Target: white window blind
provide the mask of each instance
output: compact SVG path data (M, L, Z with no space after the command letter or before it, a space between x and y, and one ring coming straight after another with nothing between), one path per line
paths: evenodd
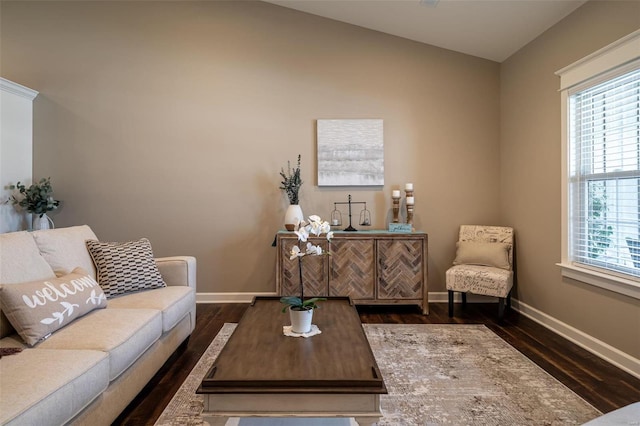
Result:
M569 94L568 124L569 128L569 164L568 183L569 213L569 258L575 264L596 268L635 279L640 279L640 67L597 84Z

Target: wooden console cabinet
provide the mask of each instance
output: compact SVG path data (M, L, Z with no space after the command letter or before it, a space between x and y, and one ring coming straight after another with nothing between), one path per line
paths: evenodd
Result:
M309 239L314 244L319 244L333 254L329 256L304 256L303 261L303 278L305 297L322 296L350 296L356 304L414 304L421 307L423 314L428 314L427 270L428 238L427 233L393 233L385 231L365 231L349 232L337 231L329 244L325 237ZM296 235L292 232L280 231L276 237L277 256L276 277L276 290L279 295L299 295L299 275L298 260L289 260L289 254L292 246L298 243Z

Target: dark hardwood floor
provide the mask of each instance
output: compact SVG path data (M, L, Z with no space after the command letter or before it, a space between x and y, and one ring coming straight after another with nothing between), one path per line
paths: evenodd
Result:
M544 327L512 310L506 313L503 324L497 323L497 304L467 304L466 308L456 305L454 319L448 318L446 303L430 303L430 315L424 317L416 306L359 306L358 310L363 323L436 324L447 323L484 324L527 357L598 409L605 413L640 400L640 380L602 360L596 356L548 330ZM198 304L197 309L197 325L188 342L178 349L131 404L124 411L114 424L121 425L152 425L158 417L225 322L239 322L248 304Z

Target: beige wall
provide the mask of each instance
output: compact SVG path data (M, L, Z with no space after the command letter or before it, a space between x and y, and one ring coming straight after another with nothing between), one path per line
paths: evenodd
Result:
M640 301L562 277L556 263L560 261L561 239L560 189L561 149L559 77L555 76L554 72L603 47L640 27L640 2L592 2L586 4L501 64L501 198L503 221L514 225L517 230L518 284L515 296L521 301L635 357L640 359Z
M560 102L555 71L640 27L640 2L589 2L500 65L487 61L266 4L247 2L141 2L119 3L79 2L1 2L0 75L40 91L34 105L34 178L50 175L63 207L52 215L58 227L88 223L102 240L126 240L145 236L151 239L156 255L191 254L198 258L198 292L257 292L274 290L274 249L270 247L274 232L280 228L287 202L279 188L279 168L302 153L303 184L300 201L305 212L328 216L335 201L344 201L349 193L370 206L375 228L383 228L390 210L390 190L412 180L416 188L416 225L430 235L430 291L444 292L444 273L453 258L457 227L462 223L495 223L515 226L518 237L518 299L635 357L640 357L640 308L637 300L562 278L556 264L560 259ZM379 188L328 189L315 186L315 120L319 118L383 118L385 129L385 187Z
M59 227L88 223L102 240L127 240L145 236L151 239L156 255L190 254L198 258L198 292L234 292L273 291L275 254L270 242L281 227L287 202L279 186L279 168L302 154L301 204L306 214L330 215L334 201L345 201L350 192L356 200L368 202L375 228L385 228L391 204L391 190L412 181L415 187L417 228L429 232L429 290L444 292L444 272L453 260L458 226L462 223L497 223L499 219L499 64L267 4L250 2L1 2L1 75L41 91L34 105L34 177L51 176L56 196L65 204L53 217ZM385 187L379 188L326 189L315 186L315 120L319 118L384 118L385 160Z

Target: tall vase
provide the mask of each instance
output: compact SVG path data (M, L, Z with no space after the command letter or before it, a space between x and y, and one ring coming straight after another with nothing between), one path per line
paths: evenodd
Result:
M32 225L33 231L41 230L45 230L55 228L54 224L51 218L45 213L41 216L38 214L33 214L32 219Z
M291 308L289 310L291 323L292 327L291 331L300 334L309 332L311 329L313 313L313 309L305 310L295 310Z
M284 219L285 228L289 231L293 231L298 223L304 219L303 213L301 207L298 205L289 205L285 214L285 221Z

